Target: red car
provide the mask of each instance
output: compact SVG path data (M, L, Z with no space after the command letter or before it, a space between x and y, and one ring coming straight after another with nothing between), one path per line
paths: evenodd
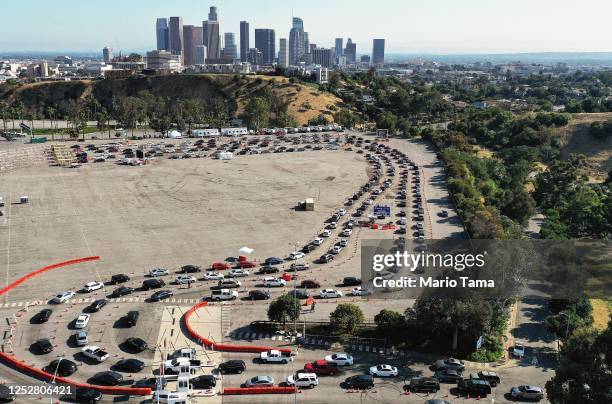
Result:
M317 360L317 361L305 364L304 369L305 370L311 373L314 373L318 375L330 375L332 376L339 373L338 365L334 363L327 362L326 360Z
M231 268L230 263L216 262L212 264L212 269L215 270L226 270Z
M241 268L254 268L258 265L256 263L248 261L241 261L238 263L238 267Z
M308 288L306 289L313 288L319 288L321 287L319 283L319 282L312 280L303 280L300 285L301 288Z

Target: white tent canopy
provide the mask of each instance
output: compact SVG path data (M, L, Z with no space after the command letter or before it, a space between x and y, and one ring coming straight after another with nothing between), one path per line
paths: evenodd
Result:
M246 246L243 247L239 249L240 254L249 255L255 250Z

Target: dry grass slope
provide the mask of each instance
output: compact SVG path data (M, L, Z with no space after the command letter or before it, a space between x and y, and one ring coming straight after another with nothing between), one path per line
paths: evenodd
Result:
M564 140L564 145L562 149L562 156L567 157L571 154L584 154L592 165L591 178L593 182L600 182L606 179L607 174L612 168L612 137L606 141L599 140L590 136L588 130L591 123L599 121L604 121L612 119L612 113L581 113L577 114L572 114L572 119L566 127L559 128Z

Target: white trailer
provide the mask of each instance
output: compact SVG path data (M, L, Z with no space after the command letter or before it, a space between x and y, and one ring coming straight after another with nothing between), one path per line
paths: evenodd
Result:
M250 134L249 133L248 129L243 127L239 127L241 128L223 128L222 127L221 132L223 136L230 136L235 137L242 136Z
M196 129L192 130L192 135L199 138L204 137L216 137L220 135L220 133L218 129L214 128L215 129Z

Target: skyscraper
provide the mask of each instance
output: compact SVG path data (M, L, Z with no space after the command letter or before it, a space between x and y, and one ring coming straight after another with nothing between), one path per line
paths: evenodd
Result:
M208 59L220 59L220 46L219 25L219 21L203 21L203 42L207 47Z
M373 40L373 44L372 63L375 64L383 64L384 62L385 48L385 39L375 39Z
M169 42L170 52L175 55L183 55L184 50L183 33L183 17L170 17L169 26Z
M353 43L351 38L348 38L346 43L346 47L344 53L346 57L346 62L350 64L355 63L356 61L356 43Z
M249 62L254 65L262 65L263 63L263 55L261 51L259 49L255 48L250 48L249 51L248 58L248 62Z
M208 20L211 21L218 21L217 10L218 9L214 6L211 6L209 9Z
M276 52L275 49L275 31L272 29L255 29L255 47L262 52L262 64L267 65L271 65L273 64Z
M343 55L343 38L337 38L335 39L334 58L337 58Z
M229 32L224 34L224 43L223 58L233 63L237 58L237 46L235 40L235 34Z
M240 21L240 62L248 62L248 54L250 47L250 36L249 31L250 29L248 21Z
M331 67L332 63L332 50L325 48L315 48L311 50L312 56L312 63L320 65L327 68Z
M103 48L103 59L105 63L109 63L112 61L113 57L113 53L111 48L107 46Z
M183 29L184 47L184 66L192 65L196 64L196 47L203 44L203 31L202 27L190 25L184 25Z
M288 67L289 63L288 43L286 38L281 38L279 42L278 63L279 67Z
M289 65L297 65L301 60L306 50L305 49L304 27L302 19L297 17L293 17L292 23L292 27L290 31L289 38Z
M206 46L204 45L197 45L195 48L195 64L198 65L202 65L206 63L206 57L207 59L206 50Z
M157 18L156 25L156 32L157 50L169 50L169 33L168 22L167 18Z

